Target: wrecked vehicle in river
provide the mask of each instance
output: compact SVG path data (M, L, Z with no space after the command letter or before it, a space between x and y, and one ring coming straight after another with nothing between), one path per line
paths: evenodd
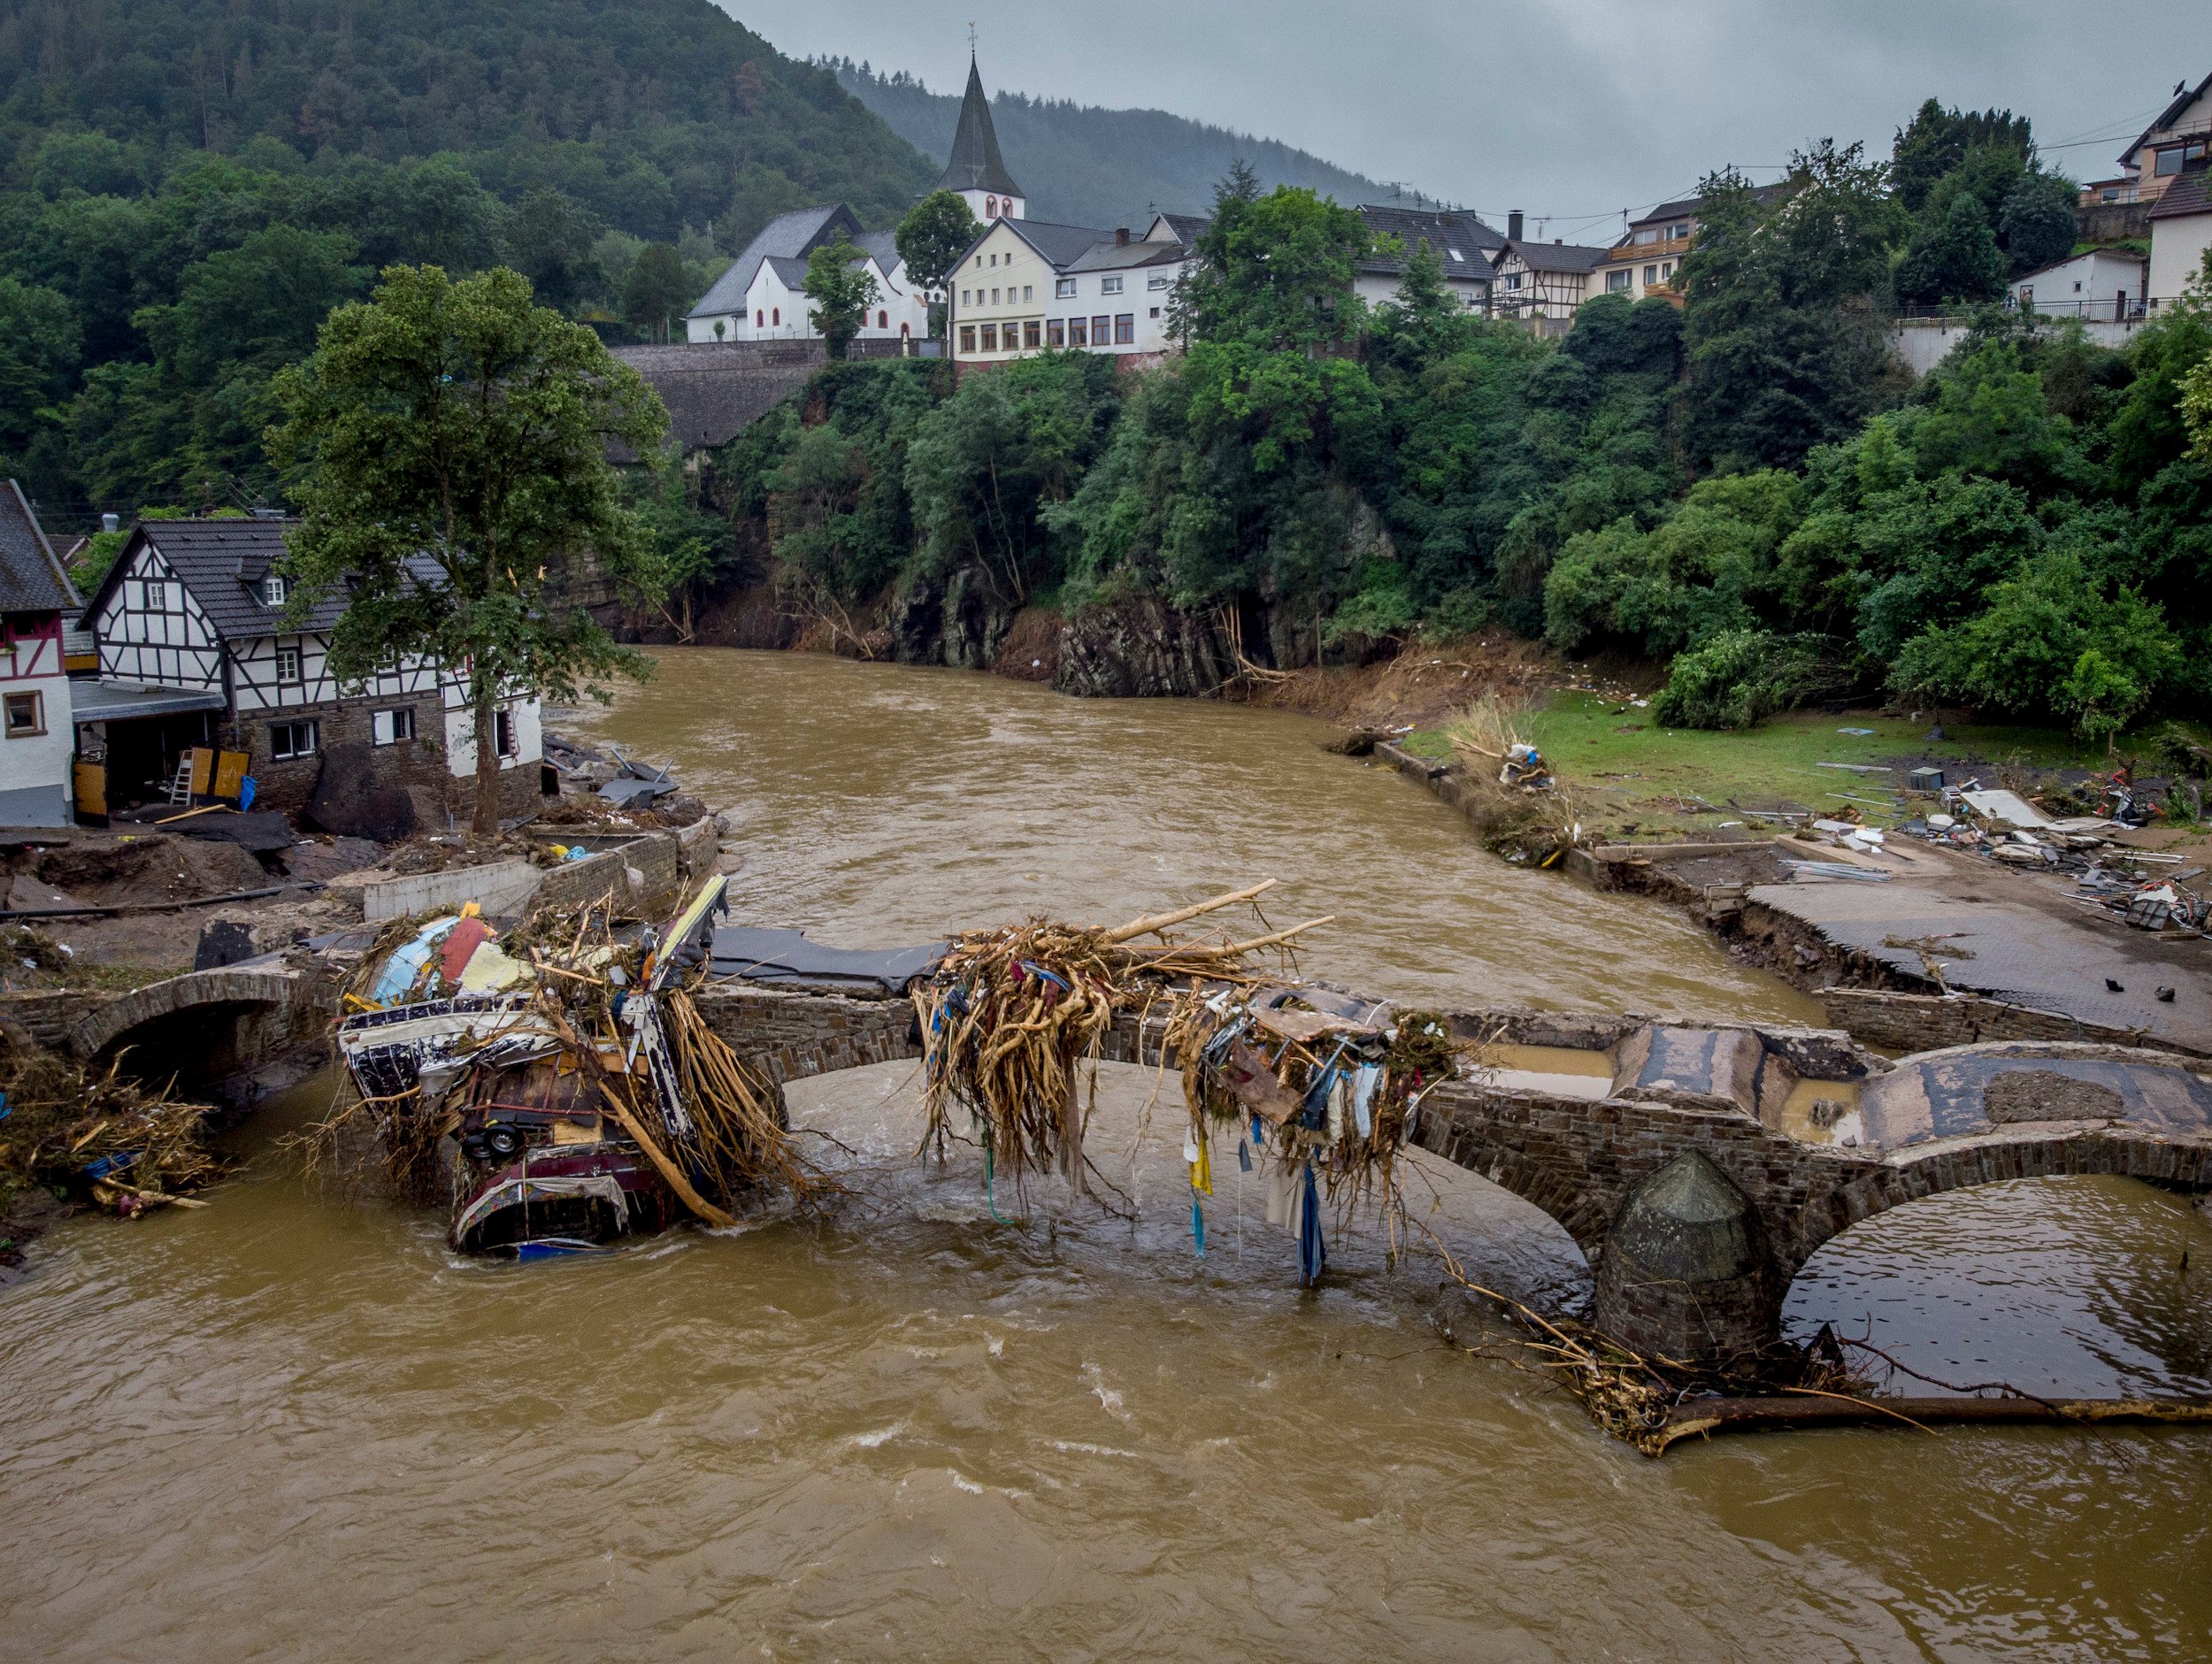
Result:
M733 1054L699 1015L680 978L703 962L706 937L726 881L716 876L658 928L617 927L603 906L500 935L472 908L388 932L357 967L335 1038L340 1054L381 1142L385 1169L403 1192L453 1199L449 1242L459 1252L504 1252L521 1257L589 1250L627 1236L657 1233L687 1213L711 1225L732 1224L740 1199L771 1181L804 1193L808 1183L787 1151L781 1098L773 1085Z

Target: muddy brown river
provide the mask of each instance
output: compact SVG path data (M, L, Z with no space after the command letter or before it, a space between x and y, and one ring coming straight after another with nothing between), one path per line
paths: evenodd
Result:
M457 1259L435 1215L310 1188L273 1144L329 1100L327 1077L271 1101L232 1136L247 1165L197 1213L59 1228L0 1299L0 1491L7 1509L0 1659L2170 1659L2212 1656L2212 1438L2186 1432L1838 1431L1718 1440L1651 1461L1595 1432L1575 1405L1503 1361L1448 1346L1497 1334L1419 1258L1390 1267L1374 1229L1335 1227L1326 1285L1300 1292L1294 1244L1224 1174L1202 1261L1189 1241L1174 1081L1153 1110L1148 1071L1106 1070L1093 1154L1141 1203L1134 1225L1040 1189L987 1196L972 1166L918 1169L909 1073L893 1066L795 1088L795 1117L855 1192L828 1219L674 1236L592 1261L514 1267ZM1271 920L1336 914L1306 959L1310 975L1417 999L1815 1021L1802 997L1733 962L1674 912L1508 866L1476 849L1455 816L1391 773L1320 752L1318 723L1193 702L1090 703L957 673L707 649L664 652L658 679L560 725L675 761L692 789L733 809L749 861L732 886L736 915L845 945L893 945L1037 910L1105 923L1272 875ZM1830 1321L1936 1376L2077 1393L2212 1391L2212 1225L2181 1200L2119 1180L2001 1185L1901 1208L1838 1238L1807 1268L1787 1308L1795 1330ZM1479 1281L1571 1305L1587 1275L1566 1235L1532 1208L1432 1162L1414 1176L1417 1208Z

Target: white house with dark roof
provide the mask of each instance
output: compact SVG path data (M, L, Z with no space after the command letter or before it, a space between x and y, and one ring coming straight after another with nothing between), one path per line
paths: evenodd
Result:
M101 704L78 715L88 728L82 745L105 763L111 806L144 800L170 775L183 748L205 742L247 753L259 801L292 813L316 794L326 763L409 794L422 821L442 825L454 783L474 778L475 740L463 675L417 660L355 686L340 684L327 668L331 633L346 605L342 594L326 598L298 621L287 616L288 582L276 570L291 523L274 518L141 520L86 607L86 618L99 643ZM537 796L541 752L538 700L522 694L502 702L495 732L510 813ZM416 568L426 591L439 582L438 568L426 558Z
M982 367L1041 350L1079 349L1129 357L1165 352L1175 344L1169 335L1170 301L1191 252L1183 242L1134 241L1126 230L1113 232L1033 220L1002 219L990 225L967 251L949 280L949 322L956 363Z
M2212 253L2212 157L2198 157L2173 176L2148 211L2152 240L2146 282L2153 308L2166 308L2181 296L2191 280L2205 271L2208 253Z
M80 604L75 590L20 488L12 479L0 481L0 824L22 827L65 827L73 819L72 689L63 658L63 618Z
M1462 211L1408 209L1389 205L1363 204L1356 209L1371 236L1396 238L1402 253L1370 255L1356 263L1354 292L1371 306L1394 301L1403 280L1406 257L1425 242L1442 262L1444 285L1467 311L1486 314L1491 306L1495 274L1492 257L1504 248L1505 239L1472 213Z
M926 334L928 297L909 281L892 232L865 232L851 209L841 203L781 214L771 221L685 317L687 340L695 344L749 341L819 339L813 323L813 304L803 293L810 256L817 248L834 242L841 234L876 280L879 295L859 332L862 338L919 338Z
M1563 334L1571 327L1573 314L1595 288L1595 275L1606 265L1609 251L1604 248L1526 239L1517 235L1517 226L1509 234L1494 263L1497 275L1493 293L1493 312L1498 318L1524 324L1542 335Z

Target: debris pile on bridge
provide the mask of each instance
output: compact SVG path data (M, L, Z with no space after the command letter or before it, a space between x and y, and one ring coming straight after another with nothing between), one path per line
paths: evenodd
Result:
M1319 919L1246 939L1168 938L1171 927L1262 895L1274 882L1268 882L1108 930L1043 920L961 936L911 993L923 1034L926 1124L922 1151L944 1155L956 1107L966 1110L969 1130L982 1146L988 1185L1004 1173L1019 1191L1029 1174L1059 1170L1079 1193L1085 1188L1084 1120L1077 1079L1078 1062L1098 1060L1103 1035L1118 1013L1166 1013L1176 1002L1258 985L1257 955L1271 949L1286 957L1295 936L1329 920Z
M63 1055L11 1045L0 1058L0 1192L13 1183L45 1185L75 1200L130 1217L161 1206L196 1206L188 1194L221 1177L227 1165L203 1142L211 1106L173 1098L169 1087L151 1088L120 1072L120 1059L96 1075Z
M809 1170L791 1151L777 1088L730 1050L700 1015L683 980L688 966L704 975L701 945L725 881L715 878L657 930L618 927L609 902L539 918L502 939L468 911L389 930L355 971L336 1039L360 1099L318 1131L327 1152L348 1121L365 1116L376 1132L386 1172L403 1195L457 1195L449 1238L457 1249L534 1254L576 1251L624 1235L660 1231L686 1211L713 1227L733 1224L741 1204L775 1191L810 1202L834 1186Z

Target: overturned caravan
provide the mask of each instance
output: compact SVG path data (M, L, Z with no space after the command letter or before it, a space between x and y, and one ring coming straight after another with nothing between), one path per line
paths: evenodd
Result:
M454 1197L449 1241L458 1251L526 1256L589 1250L624 1237L657 1233L689 1213L713 1225L733 1222L726 1206L787 1162L780 1094L712 1037L675 978L686 963L696 963L725 881L716 877L673 919L625 943L586 917L565 949L533 948L511 956L483 922L467 915L431 921L385 955L335 1035L340 1054L383 1140L386 1165L404 1188ZM487 990L470 970L487 953L499 956L502 985Z

